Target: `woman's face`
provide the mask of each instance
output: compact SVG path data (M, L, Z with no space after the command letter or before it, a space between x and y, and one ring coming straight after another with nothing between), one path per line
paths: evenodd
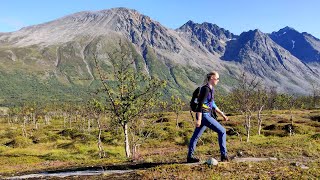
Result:
M210 81L211 84L213 85L217 85L219 81L219 74L218 74L211 76Z

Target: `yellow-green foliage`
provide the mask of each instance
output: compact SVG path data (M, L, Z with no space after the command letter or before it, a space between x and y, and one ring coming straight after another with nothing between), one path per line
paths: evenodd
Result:
M24 148L29 146L33 144L32 140L26 137L20 136L18 136L14 138L11 142L7 143L8 145L13 147L16 148Z
M240 178L247 179L319 179L320 159L320 136L318 130L320 123L309 118L316 114L305 111L294 111L293 132L291 137L284 127L290 123L290 115L285 111L265 111L263 115L263 130L261 135L257 135L257 120L253 117L250 142L245 142L246 133L243 123L245 118L241 115L230 116L230 122L220 121L227 130L233 128L241 135L227 135L227 147L230 155L235 155L239 151L243 152L244 157L277 157L278 161L247 163L237 163L231 162L212 167L205 165L191 166L176 164L159 166L142 171L132 172L140 179L236 179ZM100 158L97 142L98 131L95 126L89 131L75 127L63 129L63 119L54 119L49 126L40 122L40 129L34 129L34 124L27 124L25 129L27 137L22 136L22 126L18 123L8 124L6 120L0 121L0 174L17 172L36 171L47 169L63 168L77 166L101 166L113 163L128 163L123 146L123 135L121 129L115 129L105 126L101 135L102 145L106 158ZM135 160L142 163L146 162L159 163L185 162L187 153L187 146L194 130L194 125L188 112L182 112L179 116L180 127L176 127L175 114L171 113L163 113L162 117L166 122L157 121L146 128L144 132L152 131L150 137L141 143ZM208 128L201 137L197 145L196 156L204 160L209 157L220 158L217 134ZM310 169L303 169L293 163L303 163ZM154 114L146 117L148 119L157 119ZM103 178L113 179L111 175L104 175ZM108 125L106 120L103 125ZM145 121L151 123L154 121Z

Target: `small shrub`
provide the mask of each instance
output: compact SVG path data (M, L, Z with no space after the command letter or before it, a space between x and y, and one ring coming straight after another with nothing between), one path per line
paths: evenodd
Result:
M287 133L285 131L279 130L274 130L272 131L262 131L262 135L263 134L266 136L275 136L282 137L287 136Z
M33 142L33 143L37 144L38 143L44 143L49 141L48 137L42 132L38 131L34 132L31 137L31 138Z
M151 163L155 161L150 157L147 158L143 160L147 163Z
M183 128L187 126L186 122L184 121L180 122L179 121L178 126L179 128Z
M320 140L320 133L316 133L318 134L314 134L310 137L315 140Z
M65 129L61 131L58 133L58 134L65 137L70 137L72 140L74 137L78 132L76 129Z
M294 131L294 133L301 134L309 134L313 132L315 132L315 128L313 127L302 125L297 125L293 127Z
M164 118L160 118L154 122L158 123L169 122L169 119L165 117Z
M82 143L90 143L90 141L96 141L96 139L93 135L84 133L78 133L74 135L75 136L71 138L78 141L80 141Z
M21 134L18 130L14 129L15 130L7 130L7 131L4 136L5 137L12 139L16 137L21 135Z
M68 142L66 143L62 143L58 145L57 144L57 148L64 149L75 149L75 147L74 142Z
M0 146L0 153L1 153L7 150L9 148L5 146Z
M118 136L113 134L114 133L108 132L102 132L101 137L101 141L106 144L111 145L122 145L123 142L121 142L121 137ZM97 137L96 140L97 142Z
M189 141L186 137L184 137L178 136L180 137L176 137L174 140L177 145L185 146L188 145Z
M315 116L311 116L310 119L314 121L320 122L320 115L313 115Z
M33 144L32 140L28 138L22 136L18 136L16 137L10 142L5 145L10 146L16 148L24 148L29 146Z
M262 129L265 130L274 130L278 127L274 124L266 126Z
M57 134L49 132L46 133L46 134L49 141L55 141L61 138L60 137L58 134Z
M283 118L279 118L278 124L279 123L290 123L291 121L289 119Z
M174 140L175 138L175 137L179 136L179 133L176 127L172 126L167 126L163 128L163 131L165 132L160 133L167 137L166 140ZM154 138L158 138L162 136L156 136L158 137L154 137ZM166 134L168 135L165 135Z

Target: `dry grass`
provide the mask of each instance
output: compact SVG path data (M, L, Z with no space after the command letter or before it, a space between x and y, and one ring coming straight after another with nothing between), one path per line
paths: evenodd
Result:
M233 128L241 134L242 142L238 135L228 135L227 140L227 145L230 156L242 151L244 157L277 157L278 161L236 163L232 162L212 167L204 165L196 166L188 166L180 164L162 165L149 169L137 171L122 175L103 175L89 178L106 179L119 179L123 178L130 179L244 179L315 179L320 178L320 137L319 132L320 122L311 119L320 115L320 111L302 111L298 110L293 112L294 135L290 137L285 128L286 124L291 124L289 111L268 111L263 113L263 127L270 127L263 130L261 136L257 135L256 118L252 118L252 128L250 142L245 142L245 137L243 123L243 116L239 115L231 116L229 122L220 122L228 129ZM22 135L21 127L18 123L9 125L3 120L0 127L0 174L5 175L38 171L42 170L89 166L102 166L117 163L129 162L125 157L124 149L122 145L123 139L118 135L113 135L108 132L104 132L105 141L103 145L108 158L100 159L98 155L98 149L93 132L89 135L72 130L73 135L61 135L61 121L56 123L42 129L35 130L28 126L29 138L33 143L26 146L14 146L10 144L16 137ZM164 114L166 121L154 124L155 129L151 138L139 146L139 151L134 160L137 163L162 163L185 162L187 152L187 145L194 128L189 112L183 112L179 117L180 127L176 127L175 115L171 113ZM204 160L211 156L219 160L219 149L217 139L217 134L207 129L198 143L196 155ZM305 165L309 169L303 169L299 164Z

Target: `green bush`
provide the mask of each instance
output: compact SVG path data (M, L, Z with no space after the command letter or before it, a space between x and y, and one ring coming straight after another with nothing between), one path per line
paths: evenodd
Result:
M58 134L64 137L70 137L72 140L78 132L76 129L65 129L61 131L58 133Z
M22 134L16 129L10 129L8 130L7 131L4 135L4 137L6 137L12 139ZM1 138L3 138L2 136Z
M164 136L166 133L166 137L165 140L174 140L178 135L179 137L179 133L176 127L174 126L168 126L163 128L164 134L163 132ZM159 137L155 137L158 138L162 138L161 136L157 136Z
M32 140L28 138L22 136L18 136L16 137L10 142L5 145L10 146L16 148L24 148L29 146L33 144Z
M64 142L66 143L61 143L57 145L57 148L64 149L75 150L76 148L74 142Z
M162 129L160 128L156 128L158 129L154 129L151 134L150 137L150 139L157 139L158 141L162 141L168 138L169 134L166 130L168 129L166 128Z
M315 133L317 134L314 134L310 137L315 140L320 140L320 133Z
M47 136L47 135L40 131L35 131L37 132L33 132L31 137L30 138L32 139L33 143L37 144L38 143L45 143L49 141L48 137Z
M123 141L122 143L120 135L116 135L110 132L102 132L101 137L101 141L106 144L111 145L122 145ZM97 136L98 138L98 135ZM96 139L97 141L97 138Z
M45 143L49 141L48 137L46 136L32 136L31 138L33 142L33 143L37 144L38 143Z
M82 143L86 143L84 144L90 143L90 141L97 141L97 138L94 136L90 134L82 133L78 133L76 134L71 138L78 141Z
M62 139L60 138L62 137L57 134L53 133L49 131L47 132L46 133L47 137L49 141L55 141L59 139Z
M302 125L294 125L294 129L293 127L294 133L299 134L312 134L310 133L315 132L315 128L313 127Z

